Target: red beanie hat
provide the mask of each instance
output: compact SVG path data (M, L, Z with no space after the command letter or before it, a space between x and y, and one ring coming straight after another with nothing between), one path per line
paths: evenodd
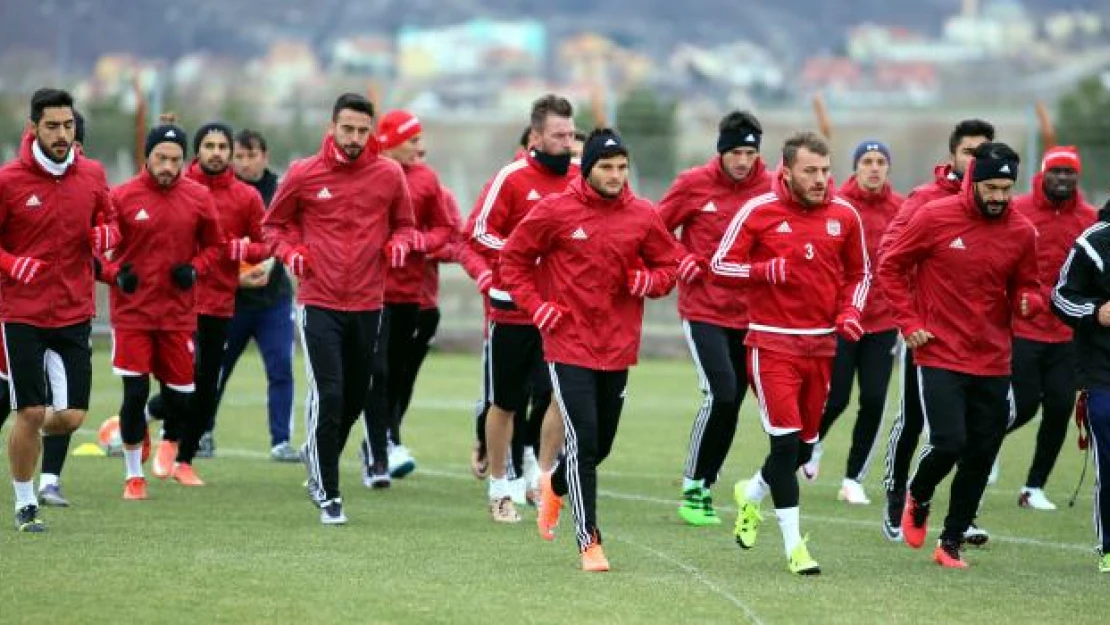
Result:
M415 136L421 133L422 128L419 119L410 112L402 110L393 110L383 115L378 124L378 141L383 149L391 149L396 147Z
M1077 173L1081 173L1081 161L1075 146L1058 146L1048 150L1043 157L1041 171L1043 172L1053 168L1067 168L1074 169Z

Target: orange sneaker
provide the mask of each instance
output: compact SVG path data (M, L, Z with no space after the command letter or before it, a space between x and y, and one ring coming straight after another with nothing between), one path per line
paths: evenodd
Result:
M606 572L610 570L610 565L603 551L601 544L595 540L582 553L581 567L584 572Z
M147 482L145 478L141 477L134 477L126 479L125 486L123 495L123 499L128 500L144 500L148 498L147 491Z
M934 552L934 561L941 566L945 568L964 569L968 568L968 563L963 559L960 552L961 546L959 542L947 540L939 540Z
M172 471L177 454L178 446L177 442L168 441L164 439L158 443L152 468L153 475L161 479L166 479Z
M174 480L183 485L188 486L204 486L205 484L197 475L192 467L190 463L175 463L173 467L172 476Z
M545 472L540 475L540 499L537 517L537 525L541 538L550 541L554 539L554 528L558 525L561 508L563 504L562 499L554 493L551 481L552 477L552 472Z

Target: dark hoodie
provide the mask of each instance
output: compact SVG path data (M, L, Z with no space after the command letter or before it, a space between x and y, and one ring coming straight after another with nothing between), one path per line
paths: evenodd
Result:
M270 274L270 280L265 286L257 288L247 288L239 287L236 292L236 310L261 310L284 304L291 304L293 291L291 282L283 264L276 261ZM255 188L261 195L264 205L268 207L277 189L279 177L267 168L260 179L256 181L242 180L247 184Z

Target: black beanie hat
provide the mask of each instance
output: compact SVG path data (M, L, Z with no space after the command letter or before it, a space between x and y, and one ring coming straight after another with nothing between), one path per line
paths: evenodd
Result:
M234 132L230 126L222 122L208 122L199 127L194 135L193 141L194 155L199 154L199 150L204 138L209 134L213 132L218 132L224 134L230 146L234 149Z
M972 182L978 182L993 179L1004 179L1017 180L1020 157L1012 148L1002 142L986 142L977 147L974 153L974 160L972 166Z
M581 160L581 170L583 178L588 178L593 167L599 160L619 155L629 156L629 151L618 134L610 128L599 128L590 133L584 144Z
M159 144L165 142L174 143L180 146L183 152L183 155L187 153L187 133L180 127L173 124L162 124L151 129L147 136L145 146L145 156L149 157L154 148Z
M760 148L762 136L762 129L754 126L745 124L738 127L730 128L719 132L717 144L717 150L718 154L724 154L739 147L750 147L757 150Z

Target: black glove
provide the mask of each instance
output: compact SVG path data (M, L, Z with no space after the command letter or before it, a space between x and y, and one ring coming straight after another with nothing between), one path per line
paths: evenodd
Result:
M131 294L135 292L139 284L139 276L133 272L133 265L130 263L125 263L120 266L115 279L115 283L124 294Z
M180 263L171 268L171 277L175 285L181 290L186 291L193 287L197 279L197 273L195 268L189 263Z

